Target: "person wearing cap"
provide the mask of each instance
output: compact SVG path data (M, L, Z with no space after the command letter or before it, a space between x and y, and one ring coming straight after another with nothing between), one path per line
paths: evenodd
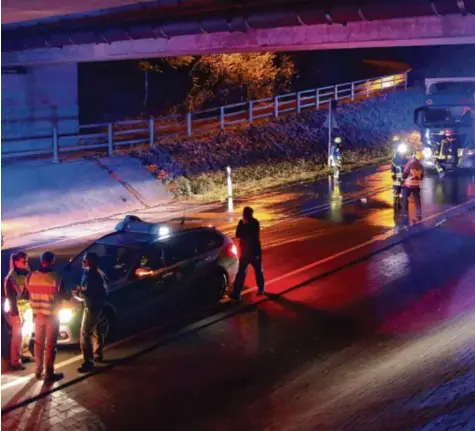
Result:
M254 210L248 206L243 209L243 216L237 225L236 236L240 242L240 255L238 272L235 279L233 291L230 295L231 299L239 300L246 276L248 266L252 265L254 269L258 288L258 295L265 295L265 284L262 263L262 251L260 239L260 225L258 220L253 217Z
M30 308L28 298L28 294L25 287L26 278L29 273L28 260L28 255L24 252L20 251L11 255L10 260L10 269L4 280L4 291L8 310L5 310L10 322L12 331L10 347L10 367L14 370L25 370L23 363L30 362L33 360L30 350L31 332L27 333L23 333L22 329L26 314Z
M408 160L407 155L409 149L407 143L401 142L398 136L394 136L393 139L394 150L392 162L391 167L391 175L393 183L393 187L394 207L398 211L402 197L402 177L404 168Z
M32 272L27 276L25 286L29 296L30 302L34 317L35 337L35 347L34 351L36 368L35 373L38 380L42 375L45 368L45 381L51 383L63 378L63 373L55 373L54 368L54 364L56 353L57 340L59 332L59 308L62 300L70 299L64 288L64 284L60 276L54 269L56 258L54 253L47 251L42 254L40 259L41 267L37 270Z
M333 143L331 147L331 152L330 157L332 165L334 172L334 176L335 180L338 180L341 167L341 155L340 153L342 140L341 137L336 137L333 142Z
M99 256L93 252L87 252L84 256L82 263L84 271L80 284L73 294L80 299L84 301L84 309L80 333L80 344L83 357L83 362L78 371L82 373L91 371L94 367L94 361L99 362L103 361L104 334L101 333L100 320L105 308L105 304L107 293L106 275L99 269Z
M413 195L415 200L417 221L422 220L422 209L420 191L421 184L424 177L424 169L421 163L422 157L422 151L418 150L413 157L411 157L405 166L403 173L402 202L402 210L407 222L408 216L408 201L410 196Z

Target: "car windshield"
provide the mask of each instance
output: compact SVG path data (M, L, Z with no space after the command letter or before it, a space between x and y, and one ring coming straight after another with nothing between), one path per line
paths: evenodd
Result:
M136 264L138 257L138 251L132 248L98 243L94 243L81 254L75 257L71 262L69 266L71 275L79 278L78 283L82 272L82 260L85 252L91 252L97 253L99 257L99 268L106 274L107 278L110 283L120 280L128 276L132 267Z
M472 126L473 116L471 107L467 106L452 106L450 107L438 107L429 109L423 113L422 121L422 125L426 127L433 126L446 127L459 125L464 126Z

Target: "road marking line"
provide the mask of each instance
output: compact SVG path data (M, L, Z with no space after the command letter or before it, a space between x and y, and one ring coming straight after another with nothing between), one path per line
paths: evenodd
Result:
M369 240L317 261L281 275L266 282L266 285L270 285L292 276L296 275L345 255L387 238L394 236L390 230L388 233L376 236ZM161 326L155 326L139 333L135 334L111 344L105 346L104 350L107 350L127 342L154 330L158 329ZM436 213L413 225L422 225L424 221L427 221L469 204L474 205L475 199L472 199L456 206L447 209L441 212ZM2 386L1 391L5 390L32 379L36 375L32 374L18 378ZM54 365L56 369L64 367L82 359L82 355L78 355ZM187 327L195 326L201 322L215 318L226 313L224 312L219 312L191 324ZM246 289L242 291L242 295L246 295L256 290L257 286ZM220 302L228 303L231 299L225 298ZM186 327L178 331L182 333L186 331Z

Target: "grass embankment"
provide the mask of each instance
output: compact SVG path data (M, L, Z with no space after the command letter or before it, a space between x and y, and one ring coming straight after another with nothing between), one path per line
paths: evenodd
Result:
M298 159L298 160L259 164L235 168L232 172L233 192L234 197L243 197L258 194L282 186L313 181L327 176L333 172L324 161L318 160ZM198 200L209 201L221 201L227 198L227 190L226 173L222 171L215 171L188 177L178 177L173 186L177 195L190 195ZM388 161L390 157L390 150L386 148L367 150L349 150L343 157L343 168L342 173L368 166L379 164Z
M234 129L188 138L171 138L158 142L152 150L138 154L142 161L157 178L167 184L177 196L191 196L201 200L221 200L227 197L226 166L232 167L234 197L247 196L292 183L311 181L329 174L327 163L327 133L324 123L327 115L324 110L304 113L244 129ZM423 93L420 88L381 96L373 99L342 105L335 114L338 129L334 132L343 138L342 158L343 162L343 172L388 161L390 157L390 145L393 134L402 134L415 130L412 121L414 108L420 106Z

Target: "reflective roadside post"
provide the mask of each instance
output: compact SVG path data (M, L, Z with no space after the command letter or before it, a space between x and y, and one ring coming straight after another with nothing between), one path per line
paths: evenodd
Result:
M228 212L233 212L233 198L232 196L233 192L232 187L231 168L230 166L227 166L226 170L227 174L227 181L228 201Z

